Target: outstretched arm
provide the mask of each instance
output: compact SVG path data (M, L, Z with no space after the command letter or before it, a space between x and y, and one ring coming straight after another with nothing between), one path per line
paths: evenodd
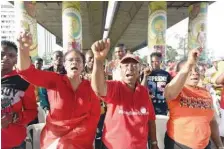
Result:
M168 83L165 89L164 95L167 100L171 99L175 99L179 94L184 86L184 85L191 70L193 66L197 63L200 53L201 52L197 49L190 50L187 62L185 64L175 77L172 79L170 83Z
M19 44L18 52L17 67L18 71L20 76L30 83L35 85L38 86L46 88L54 88L56 83L55 83L58 78L59 75L55 73L51 72L47 72L35 69L31 64L31 61L29 56L30 48L32 44L32 38L30 33L26 32L22 32L18 40Z
M94 54L94 62L92 74L91 84L92 88L97 95L100 96L106 96L107 94L107 88L106 81L104 75L104 61L106 57L108 52L109 52L110 45L110 41L108 38L107 40L103 39L105 40L96 41L91 47Z

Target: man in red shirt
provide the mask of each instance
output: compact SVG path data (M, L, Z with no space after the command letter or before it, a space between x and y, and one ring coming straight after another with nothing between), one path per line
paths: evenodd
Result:
M93 89L97 95L102 96L104 101L107 103L107 111L105 120L104 124L103 141L104 145L103 149L146 149L147 145L148 131L152 140L152 149L158 149L156 136L155 115L152 103L149 97L147 89L143 86L138 83L139 73L140 68L138 59L132 54L128 54L120 60L121 77L121 81L106 81L104 77L104 71L103 67L104 61L110 48L110 43L109 39L105 40L101 40L96 42L92 45L92 50L94 54L94 64L93 68L91 84Z
M24 147L25 145L24 141L26 137L26 125L33 120L34 120L37 115L37 107L36 100L34 92L34 87L20 77L13 68L15 66L17 58L17 49L16 45L12 42L8 41L1 41L1 148L6 149L18 147Z

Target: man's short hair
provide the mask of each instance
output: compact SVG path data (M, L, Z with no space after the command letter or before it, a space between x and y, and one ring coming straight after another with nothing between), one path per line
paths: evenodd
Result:
M51 54L53 55L57 53L61 53L63 56L63 52L59 50L55 51Z
M168 60L167 63L173 63L175 61L173 60Z
M85 56L89 54L92 54L93 56L93 54L92 50L87 50L87 53L86 51Z
M153 57L157 57L161 59L162 58L162 54L159 52L154 52L150 55L151 59Z
M9 48L13 48L17 53L18 49L15 43L11 41L6 40L2 40L1 42L1 46L5 46Z
M126 51L125 45L123 43L119 43L114 47L116 48L117 47L121 48Z
M43 59L42 58L38 58L34 61L42 62L43 64Z

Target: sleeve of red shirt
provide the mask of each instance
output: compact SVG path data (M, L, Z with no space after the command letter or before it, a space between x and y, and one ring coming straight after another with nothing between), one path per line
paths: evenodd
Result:
M20 113L19 111L19 119L18 124L26 125L30 123L30 122L36 118L38 112L37 109L37 105L34 89L35 89L33 85L29 85L29 86L25 92L24 96L22 97L22 101L23 109Z
M42 87L44 88L51 89L55 88L57 80L59 79L59 74L52 72L44 71L36 69L35 68L32 64L28 69L21 71L17 70L18 74L24 79L28 82L36 86Z
M117 90L118 88L118 81L109 81L105 82L107 83L107 94L105 98L104 96L102 100L106 102L107 103L116 103L116 94L118 94Z

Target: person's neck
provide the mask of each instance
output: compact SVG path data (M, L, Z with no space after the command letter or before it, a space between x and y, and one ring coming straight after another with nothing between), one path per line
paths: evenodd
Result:
M2 77L9 73L13 71L14 70L1 70L1 77Z
M71 84L74 91L78 88L79 85L82 81L81 77L67 74L67 76Z
M193 88L197 88L195 89L199 88L198 84L196 85L189 84L185 84L185 85Z
M135 90L136 84L137 83L126 83L126 84L128 87L129 88L133 91Z

